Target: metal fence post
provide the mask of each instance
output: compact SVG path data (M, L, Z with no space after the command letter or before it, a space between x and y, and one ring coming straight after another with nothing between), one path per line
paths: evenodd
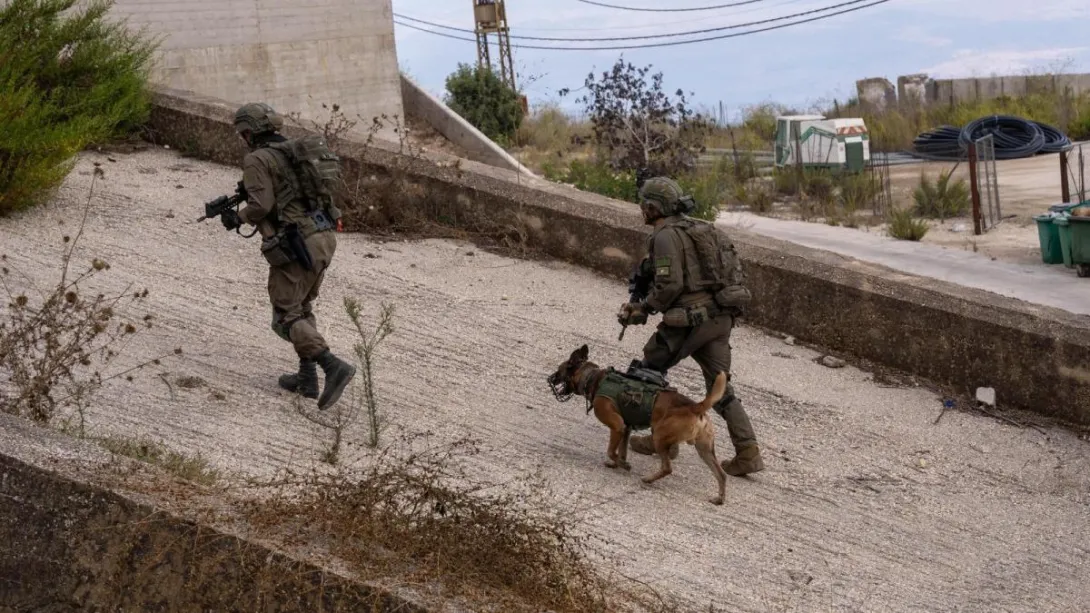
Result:
M1068 178L1068 159L1066 151L1061 151L1059 155L1061 182L1061 194L1063 203L1070 203L1070 190Z
M975 142L969 142L968 154L972 208L972 213L974 225L974 235L982 235L981 218L981 205L978 181L977 164L977 147Z

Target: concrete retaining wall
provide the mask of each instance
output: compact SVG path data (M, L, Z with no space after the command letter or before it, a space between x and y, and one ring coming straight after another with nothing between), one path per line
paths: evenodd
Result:
M755 301L747 317L750 321L840 353L911 373L970 394L978 385L995 387L1000 404L1090 426L1090 322L1084 317L934 280L911 276L731 228L731 233L747 268ZM350 185L358 178L372 186L359 203L347 205L349 229L367 229L416 217L518 240L548 256L587 267L613 277L625 277L642 254L648 232L635 206L537 179L529 181L515 173L468 161L458 165L438 163L426 157L406 157L383 148L341 143ZM244 153L230 131L228 107L173 91L158 97L151 122L157 139L222 163L237 164Z
M235 521L230 531L209 514L192 511L213 499L210 494L170 479L147 465L109 454L96 445L29 424L26 420L0 413L0 611L360 611L424 613L426 609L378 588L359 583L234 533L245 528ZM209 508L223 509L222 498L218 496Z
M939 104L949 104L992 99L1005 96L1016 97L1036 93L1069 91L1072 95L1081 95L1090 92L1090 74L1060 74L1039 76L1001 76L985 78L948 79L932 80L927 88L929 102Z
M420 118L449 140L467 153L469 159L494 166L533 175L532 171L520 164L516 159L441 101L422 88L403 73L401 79L401 88L403 103L407 116Z
M390 0L327 0L318 4L304 0L279 0L275 2L255 2L251 0L117 0L110 15L126 19L132 27L146 27L149 33L163 38L153 79L159 84L221 98L237 105L252 101L266 101L283 113L298 112L305 118L324 123L330 114L320 105L338 103L348 118L362 117L361 125L369 125L374 116L404 116ZM396 141L392 126L378 134Z

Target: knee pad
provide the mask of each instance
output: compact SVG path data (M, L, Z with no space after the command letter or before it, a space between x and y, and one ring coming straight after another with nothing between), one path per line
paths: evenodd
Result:
M281 338L287 342L291 342L290 331L294 324L301 320L301 317L290 319L284 319L281 314L274 310L271 325L272 330Z

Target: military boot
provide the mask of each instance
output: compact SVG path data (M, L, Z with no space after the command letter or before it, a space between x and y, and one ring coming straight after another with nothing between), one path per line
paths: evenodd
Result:
M324 410L337 401L350 381L354 377L356 370L355 366L343 361L332 354L328 348L316 357L316 361L323 369L325 376L325 385L318 403L319 410Z
M742 476L747 474L759 472L764 469L763 459L761 457L759 447L755 442L736 450L738 454L730 461L722 461L721 466L727 474L734 476Z
M298 373L285 374L279 377L278 383L282 388L291 392L298 392L304 397L313 399L318 398L319 393L317 371L317 363L313 360L300 357Z
M642 435L640 436L630 436L629 441L629 448L633 451L645 455L653 455L655 452L651 435ZM679 446L675 444L669 449L669 456L671 460L676 459L678 454Z

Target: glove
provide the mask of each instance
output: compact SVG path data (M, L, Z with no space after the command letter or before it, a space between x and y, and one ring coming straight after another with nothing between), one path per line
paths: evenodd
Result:
M224 227L229 231L237 229L242 225L238 214L234 209L229 209L221 214L221 221Z
M648 313L644 303L627 303L622 305L617 315L620 325L641 325L646 323L648 318Z

